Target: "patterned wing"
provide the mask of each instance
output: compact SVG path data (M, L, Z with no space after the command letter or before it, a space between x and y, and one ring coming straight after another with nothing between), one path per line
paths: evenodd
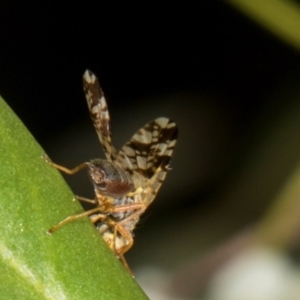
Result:
M135 181L134 174L136 173L146 179L142 185L147 185L151 190L151 195L147 196L147 202L150 204L161 186L166 176L171 158L177 139L178 130L176 125L171 119L163 118L158 118L150 122L136 132L129 142L126 143L119 152L117 160L121 167L131 174ZM135 183L136 187L140 184L135 182Z
M97 77L90 71L87 69L83 76L83 85L86 98L91 118L104 151L106 157L108 161L112 161L116 160L117 156L117 152L112 143L111 139L110 122L110 118L104 94L99 84Z

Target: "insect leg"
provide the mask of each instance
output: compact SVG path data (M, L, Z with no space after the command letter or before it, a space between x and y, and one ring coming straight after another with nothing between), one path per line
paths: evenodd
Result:
M128 251L132 246L133 244L133 240L131 232L126 229L125 230L124 224L125 224L132 219L138 218L145 210L145 206L144 208L137 211L132 214L126 218L121 221L117 222L114 227L115 235L115 241L117 238L117 231L127 242L124 246L120 248L115 251L118 255L122 255Z
M133 244L133 238L131 233L124 228L119 226L118 227L118 222L114 227L114 251L118 257L122 262L124 266L131 276L134 277L134 275L127 262L124 256L124 253L128 251L132 246ZM123 247L119 249L116 249L116 241L118 237L117 236L118 233L123 237L121 238L127 242L126 246Z
M94 223L95 223L101 220L101 222L104 222L105 219L105 222L108 218L108 216L104 214L93 214L95 215L90 215L90 220Z
M76 194L76 198L80 201L93 204L97 204L99 202L95 199L89 199L84 197L78 196Z
M42 157L45 161L46 162L53 167L67 174L71 175L76 173L82 169L87 167L88 165L87 163L83 163L72 169L69 169L63 166L57 164L51 161L48 156L44 155Z
M86 216L88 216L96 212L102 211L101 210L101 208L99 207L92 209L79 214L74 215L70 216L69 216L63 220L59 222L59 223L48 230L48 233L51 234L66 224L75 220L82 218Z
M108 214L109 213L113 213L122 212L130 210L140 210L144 211L146 208L148 206L143 203L134 203L132 204L120 205L113 207L107 209ZM119 222L118 223L128 220L129 217Z

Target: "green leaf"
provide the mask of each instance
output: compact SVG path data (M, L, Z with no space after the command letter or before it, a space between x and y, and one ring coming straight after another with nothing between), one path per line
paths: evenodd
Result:
M24 300L49 299L148 299L135 281L127 272L121 263L107 246L100 235L87 217L70 223L51 235L46 234L47 230L68 216L82 212L82 208L78 201L73 201L74 196L65 183L58 171L45 163L41 156L45 153L4 101L0 97L0 256L0 299L20 299Z

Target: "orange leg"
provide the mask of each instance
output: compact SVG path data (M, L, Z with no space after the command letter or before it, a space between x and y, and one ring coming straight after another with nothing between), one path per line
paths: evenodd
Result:
M51 234L62 227L70 222L74 221L83 217L91 215L98 212L100 213L99 216L107 214L112 213L130 210L136 210L140 211L140 210L144 211L146 205L142 204L128 204L128 205L113 207L98 206L95 208L84 212L79 214L69 216L48 230L48 233ZM98 202L95 200L88 199L83 197L76 197L80 200L81 200L95 204ZM127 217L124 221L128 220L128 218ZM102 217L98 218L101 219Z
M81 201L84 202L93 204L97 204L99 202L95 199L90 199L76 195L76 198Z
M124 256L124 253L131 248L133 244L133 240L132 235L129 231L126 230L122 227L118 226L119 224L120 223L116 223L114 227L114 251L117 256L122 262L124 266L131 276L134 277L134 275L127 262ZM116 244L117 234L118 232L127 243L125 246L120 249L116 249Z
M109 224L108 216L104 214L95 214L97 215L92 215L90 216L90 220L94 223L98 222L100 219L102 222L106 221L104 222Z
M128 272L133 278L135 277L126 260L123 254L119 254L118 256L121 261Z
M147 206L145 204L141 203L136 203L138 204L130 204L115 206L116 207L111 206L111 208L107 209L107 212L110 213L122 212L130 210L138 210L138 211L142 210L144 211ZM129 217L117 223L123 222L127 220L132 217L130 215Z
M134 242L133 240L132 233L124 228L124 224L134 218L136 218L140 216L144 211L146 207L143 204L142 208L125 219L121 221L117 222L113 225L112 226L114 229L114 251L115 253L119 258L122 262L124 266L131 275L133 277L135 276L134 275L129 266L124 256L125 253L132 247ZM116 248L117 239L118 237L118 233L126 243L124 246L119 249ZM128 210L128 206L131 207L128 204L127 208Z
M116 231L119 232L122 237L126 240L127 240L127 244L122 247L122 248L117 250L116 252L123 255L124 254L131 248L133 244L133 240L131 232L130 232L124 228L124 225L129 221L132 219L137 218L144 212L145 208L144 206L144 209L141 209L132 214L128 217L123 220L116 223L115 228L115 238L116 236Z
M83 163L72 169L69 169L65 167L52 162L50 159L47 155L43 155L42 157L45 161L46 162L53 167L67 174L71 175L76 173L82 169L87 167L88 165L87 163Z
M70 216L69 216L60 222L59 223L48 230L48 233L51 234L60 228L68 223L73 221L84 217L100 211L101 213L101 209L100 207L96 207L96 208L86 211L82 213Z

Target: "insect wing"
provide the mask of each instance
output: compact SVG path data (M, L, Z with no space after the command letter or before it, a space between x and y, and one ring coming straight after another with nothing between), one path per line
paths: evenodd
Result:
M178 130L176 125L172 120L165 118L159 118L150 122L136 132L129 142L126 143L119 152L117 159L119 165L132 175L136 187L146 187L145 191L147 195L146 203L150 204L153 200L161 185L165 179L167 173L171 158L177 139ZM144 183L138 183L135 179L136 174L144 179Z
M112 143L111 139L110 122L110 118L108 109L104 94L101 88L97 78L91 71L87 70L86 71L83 76L83 82L84 90L90 114L92 120L101 144L103 148L106 158L110 161L114 161L117 156L117 152Z

